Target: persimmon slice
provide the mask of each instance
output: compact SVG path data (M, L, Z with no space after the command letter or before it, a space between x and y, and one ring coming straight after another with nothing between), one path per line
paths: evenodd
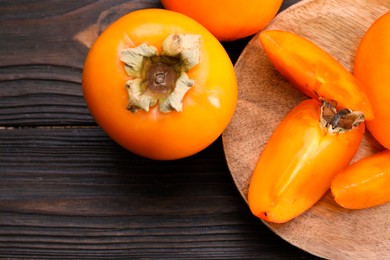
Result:
M336 202L343 207L351 209L362 209L377 206L390 201L390 151L386 150L364 158L351 165L337 175L332 181L331 190Z
M342 110L337 111L331 104L313 99L309 99L302 102L287 114L273 133L260 156L253 172L248 191L248 203L251 210L254 215L269 222L284 223L302 214L316 203L330 187L332 179L341 170L346 167L355 154L359 147L365 128L361 120L361 112L357 112Z
M296 34L290 32L279 30L264 30L259 35L260 42L264 50L271 62L279 72L297 88L311 98L320 98L328 100L336 101L340 108L348 108L354 111L362 111L366 119L373 119L373 114L371 105L359 82L350 72L328 53L312 42Z

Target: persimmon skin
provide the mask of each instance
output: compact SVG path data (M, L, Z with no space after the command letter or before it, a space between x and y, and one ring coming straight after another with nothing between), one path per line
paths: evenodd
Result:
M366 119L373 119L373 113L370 101L364 92L361 85L354 76L329 54L310 41L294 33L280 30L264 30L259 35L260 42L264 50L271 62L279 72L297 88L306 95L312 98L321 98L336 101L340 108L348 108L354 111L360 111L364 113Z
M269 222L284 223L300 215L314 205L329 189L334 176L349 163L357 151L364 133L364 123L347 132L335 134L330 134L319 124L321 103L314 99L309 99L302 102L291 111L287 115L273 133L260 156L251 178L248 193L248 203L251 210L254 215Z
M332 181L331 190L335 200L340 206L350 209L362 209L377 206L385 203L390 202L390 150L385 150L362 159L349 166L339 173L336 176Z
M359 45L355 61L354 72L355 77L362 83L363 88L372 104L375 119L367 120L366 124L368 129L379 143L390 150L390 86L390 75L389 71L390 57L390 11L379 18L372 24L363 37Z
M207 28L215 37L221 41L230 41L240 39L256 33L263 29L276 15L283 1L281 0L243 0L239 1L235 0L215 0L211 1L207 0L161 0L161 1L165 8L182 13L196 20Z
M84 98L92 115L101 128L116 142L133 153L152 159L163 160L172 160L186 157L194 154L206 148L218 138L229 123L234 111L237 100L237 81L233 66L229 57L220 42L200 24L192 19L182 14L162 9L146 9L133 12L122 17L107 28L99 37L91 48L85 61L82 80ZM136 47L143 43L155 46L159 51L165 38L171 33L178 34L201 34L200 49L200 63L186 73L195 83L184 97L182 112L161 113L155 105L147 112L141 110L134 113L127 110L128 96L125 84L129 77L125 72L124 65L120 60L120 51L125 48Z

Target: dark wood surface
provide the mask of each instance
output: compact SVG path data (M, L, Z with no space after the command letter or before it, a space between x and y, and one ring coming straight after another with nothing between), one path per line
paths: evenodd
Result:
M145 159L126 151L110 140L96 124L86 108L81 91L81 74L88 47L75 35L94 24L98 34L111 22L125 13L136 9L161 6L158 0L64 1L1 0L0 8L0 258L77 259L147 258L166 259L192 258L211 259L285 259L289 258L310 259L315 257L289 244L269 230L262 222L252 216L234 184L226 164L221 138L199 154L181 160L164 162ZM239 41L223 43L234 63L251 37ZM284 9L298 1L286 0L281 8Z

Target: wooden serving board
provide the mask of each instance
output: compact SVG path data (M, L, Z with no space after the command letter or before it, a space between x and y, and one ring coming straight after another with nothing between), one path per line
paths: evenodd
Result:
M238 189L246 201L248 185L258 157L272 132L287 113L306 97L297 90L278 73L269 61L262 49L256 35L249 43L238 60L235 67L239 85L239 98L236 113L222 137L227 161L230 171ZM264 223L278 235L292 244L317 256L332 259L379 259L390 258L390 204L362 210L349 210L343 209L335 203L329 191L316 205L302 215L287 223L283 224ZM390 0L304 0L281 13L270 23L267 29L280 29L294 32L312 41L329 53L348 69L352 71L355 54L360 41L365 32L375 19L390 10ZM355 160L383 149L367 131Z

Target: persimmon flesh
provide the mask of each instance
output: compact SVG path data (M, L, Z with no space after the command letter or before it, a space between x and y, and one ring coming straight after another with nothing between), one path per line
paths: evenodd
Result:
M276 69L288 80L296 87L309 97L314 98L321 98L337 102L340 108L348 108L354 111L362 111L367 119L372 119L373 115L372 108L368 98L356 78L335 59L325 51L309 40L294 33L280 30L264 30L259 35L260 42L265 52Z
M390 201L390 150L385 150L364 158L349 166L339 173L336 176L332 181L331 190L335 200L338 204L345 208L354 209L363 209L381 205Z
M248 196L248 203L251 210L254 215L269 222L284 223L302 214L316 203L330 187L333 177L350 162L358 149L364 132L364 126L362 114L353 112L349 110L342 110L336 111L335 107L325 102L321 105L320 101L313 99L309 99L302 102L288 113L273 133L261 154L257 163L250 181Z

